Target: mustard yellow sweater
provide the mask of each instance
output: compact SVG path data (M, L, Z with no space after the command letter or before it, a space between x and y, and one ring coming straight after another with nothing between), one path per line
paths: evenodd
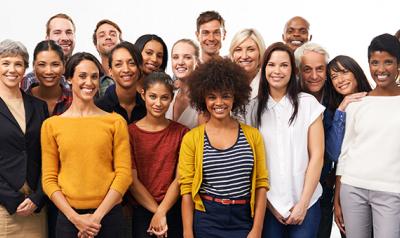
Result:
M54 116L48 119L43 123L41 131L42 157L42 181L44 192L50 197L56 191L61 191L64 195L71 206L77 209L82 209L97 208L103 200L110 188L114 189L123 195L125 193L132 181L131 170L131 162L128 132L126 122L122 117L115 113L105 115L77 118Z

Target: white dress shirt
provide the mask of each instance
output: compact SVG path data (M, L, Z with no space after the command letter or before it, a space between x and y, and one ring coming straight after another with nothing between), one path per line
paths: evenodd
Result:
M310 94L299 93L299 106L297 115L293 122L289 126L289 119L293 112L293 107L288 97L284 96L279 102L275 102L270 96L268 100L267 107L261 117L261 125L259 129L263 137L266 150L267 160L270 182L270 189L267 193L267 198L276 210L285 218L290 215L290 209L299 202L303 190L306 172L309 163L308 146L308 131L309 127L323 112L325 108ZM254 125L258 102L254 100L251 104L251 118L247 117L246 121ZM309 208L313 205L322 194L322 189L320 184L318 184L310 201Z

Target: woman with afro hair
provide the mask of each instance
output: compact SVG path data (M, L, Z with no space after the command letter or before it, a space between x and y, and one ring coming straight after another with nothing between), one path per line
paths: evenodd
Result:
M262 136L257 129L240 123L233 116L244 112L251 90L248 84L246 74L242 68L228 59L211 60L201 66L189 76L188 84L192 106L202 113L208 114L209 120L205 123L193 129L184 136L181 146L178 171L182 198L182 209L184 237L260 237L261 235L266 204L266 192L269 187Z

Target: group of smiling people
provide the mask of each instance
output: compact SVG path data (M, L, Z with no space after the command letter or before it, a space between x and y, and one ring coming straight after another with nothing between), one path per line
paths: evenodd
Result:
M400 151L397 143L400 139L400 88L396 82L400 69L400 40L393 35L383 34L373 38L368 48L368 58L370 73L377 86L372 89L362 69L353 58L341 55L329 61L327 52L315 43L305 43L294 48L288 43L277 42L266 47L260 34L255 29L244 29L233 37L229 57L216 57L200 61L200 49L194 41L187 39L178 40L171 49L173 79L165 73L168 57L166 44L156 35L143 35L133 44L127 41L120 42L107 54L108 58L100 63L91 53L82 52L74 54L65 61L63 47L50 39L37 44L33 54L33 71L37 81L24 90L20 89L29 60L27 49L19 41L3 40L0 44L0 197L0 237L157 237L318 237L320 221L327 218L321 210L324 189L320 183L337 167L335 193L335 219L341 231L349 237L400 237ZM107 76L113 82L100 94L101 84ZM198 29L200 36L213 37L222 32L203 32ZM221 20L217 16L199 24L213 24ZM157 65L142 59L155 55Z

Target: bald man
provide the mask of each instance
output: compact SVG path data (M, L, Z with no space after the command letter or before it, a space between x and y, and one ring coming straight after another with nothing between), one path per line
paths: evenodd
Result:
M294 51L299 47L305 43L311 40L312 36L309 32L310 25L308 21L302 17L298 16L296 16L292 18L285 24L283 35L282 33L282 38L285 44L291 48Z

